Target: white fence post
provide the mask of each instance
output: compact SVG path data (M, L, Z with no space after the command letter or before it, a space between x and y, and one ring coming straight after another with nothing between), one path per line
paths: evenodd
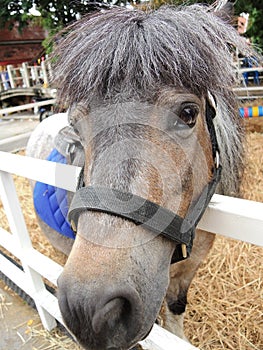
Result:
M0 69L0 91L1 93L4 89L4 83L2 79L2 77L3 71L2 73Z
M21 255L20 257L25 274L25 277L27 280L33 295L36 295L34 300L40 317L43 324L46 329L50 330L56 326L56 320L38 303L37 299L37 295L46 290L46 289L41 276L28 265L23 258L32 247L31 241L29 237L28 233L15 188L12 177L10 174L0 171L0 194L13 237L16 242L21 250Z
M11 65L7 65L7 69L9 80L9 81L11 88L15 88L16 87L13 76L13 71L12 73L13 66Z
M41 61L41 65L43 76L44 83L43 84L44 87L47 88L49 84L48 75L46 67L46 63L45 61Z
M23 82L25 86L25 87L29 88L30 86L30 78L28 70L28 66L26 62L23 62L22 65L23 78Z

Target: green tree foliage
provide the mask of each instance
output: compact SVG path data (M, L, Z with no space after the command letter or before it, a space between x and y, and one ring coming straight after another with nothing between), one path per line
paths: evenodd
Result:
M48 54L52 50L52 40L50 40L56 33L66 26L75 21L82 16L89 12L96 11L102 8L108 7L111 2L110 0L93 0L89 1L81 0L29 0L31 1L25 0L1 0L0 5L0 28L5 26L7 22L9 27L11 30L15 22L19 23L19 29L22 31L25 26L32 22L45 28L49 33L49 37L43 41L43 46ZM33 2L42 15L38 17L29 14L29 10L33 7Z
M263 27L262 23L263 19L263 0L230 0L234 5L234 11L237 23L237 18L240 13L244 12L249 13L249 20L248 29L245 36L251 40L251 41L257 48L262 54L263 50ZM214 0L198 0L200 1L194 0L171 0L176 5L184 3L190 4L197 3L204 3L211 4L215 2Z
M64 27L79 18L80 16L103 7L106 7L111 2L107 0L106 1L100 0L96 1L74 0L29 0L31 1L25 0L1 0L0 7L0 27L3 27L6 23L10 21L10 25L16 21L20 23L20 28L28 24L29 21L34 21L41 25L45 28L52 31L58 28ZM41 13L41 17L34 17L29 14L29 9L33 7L33 2Z
M64 27L74 21L79 17L87 13L113 4L118 6L122 3L128 3L128 0L62 0L12 0L1 0L0 5L0 27L4 27L7 22L12 26L15 21L19 22L21 28L26 25L32 20L47 29L51 34ZM262 24L263 14L263 0L229 0L234 4L235 16L237 16L242 12L247 12L250 14L248 31L245 35L263 52L263 28ZM201 3L212 4L215 0L152 0L149 2L144 2L141 0L137 0L137 4L141 6L147 4L147 9L149 6L158 7L164 3L168 3L177 5L186 4ZM31 9L34 2L41 13L41 17L34 17L28 14L30 7Z

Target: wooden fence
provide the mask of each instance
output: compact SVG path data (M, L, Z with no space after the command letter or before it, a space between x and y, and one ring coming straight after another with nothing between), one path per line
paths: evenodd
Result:
M22 212L14 184L12 174L39 181L71 191L75 191L80 168L69 165L58 164L44 160L35 159L24 156L16 155L0 151L0 195L10 227L11 233L0 227L0 245L21 260L23 271L0 254L0 270L20 288L26 292L34 300L43 325L48 331L56 327L56 321L63 322L59 309L57 298L46 289L42 277L44 277L55 285L58 277L64 268L33 248L31 242ZM239 199L218 195L214 195L199 225L202 229L254 244L263 246L263 203ZM196 348L158 326L154 325L153 329L147 338L141 344L145 350L180 350L198 350Z

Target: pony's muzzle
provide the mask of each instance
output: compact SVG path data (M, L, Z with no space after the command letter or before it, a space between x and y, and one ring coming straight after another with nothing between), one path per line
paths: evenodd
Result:
M84 286L80 289L74 291L74 286L65 288L62 277L59 281L59 305L65 323L70 332L76 337L81 345L86 349L90 350L127 349L136 344L145 334L141 334L144 321L144 314L142 302L136 290L129 285L125 285L113 288L108 286L103 289L103 286L97 292L88 290L90 286Z

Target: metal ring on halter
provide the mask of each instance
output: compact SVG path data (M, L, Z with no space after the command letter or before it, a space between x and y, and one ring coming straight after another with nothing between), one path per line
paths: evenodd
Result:
M220 165L220 156L218 151L216 151L215 158L215 165L216 169L218 169Z

